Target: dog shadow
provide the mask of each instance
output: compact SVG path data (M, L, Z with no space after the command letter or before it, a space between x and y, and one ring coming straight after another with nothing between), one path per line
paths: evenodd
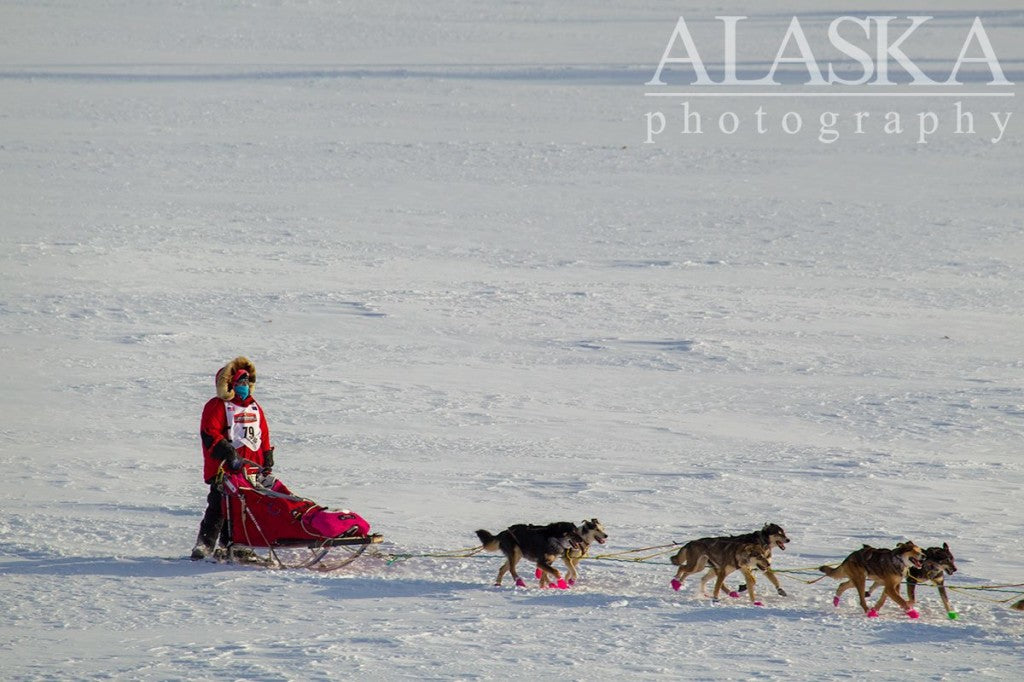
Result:
M667 617L681 625L692 624L725 623L755 621L763 621L767 615L775 615L779 614L779 609L765 607L721 605L709 605L702 606L695 606L684 611L671 612Z

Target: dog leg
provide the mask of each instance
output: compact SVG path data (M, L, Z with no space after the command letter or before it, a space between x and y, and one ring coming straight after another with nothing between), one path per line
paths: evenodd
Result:
M713 567L708 569L708 570L701 579L701 590L703 594L705 591L705 586L712 576L717 576L717 570ZM730 589L724 582L722 588L729 596L734 598L738 597L738 592Z
M506 557L506 561L502 565L499 570L495 584L495 586L501 587L504 575L508 572L510 567L510 562Z
M717 582L717 569L711 568L701 577L700 584L700 594L704 597L708 597L706 589L706 585L711 576L716 576L716 584ZM696 573L704 569L708 564L710 558L706 555L702 555L698 559L690 573Z
M881 596L874 606L870 611L867 611L867 615L870 617L877 617L880 609L884 604L889 596L888 591L888 587L887 585L883 587L883 591Z
M718 574L717 569L711 568L700 578L700 591L701 595L707 597L706 585L710 580L713 575L716 580L716 589L717 587L717 580ZM717 597L717 591L716 593L716 599Z
M717 577L712 597L712 601L717 602L719 598L719 595L726 577L726 573L724 569L720 568L717 571ZM703 590L703 584L702 586L702 592Z
M563 561L566 567L566 583L571 586L574 585L578 576L578 570L576 564L579 559L571 555L571 550L566 550L563 556Z
M859 602L864 612L870 617L877 617L877 606L873 609L869 609L865 598L866 576L862 574L858 574L850 577L850 580L857 591Z
M545 587L549 585L556 586L560 589L567 589L568 585L558 570L549 562L544 558L537 563L538 568L542 570L544 574L541 579L541 587ZM550 576L553 576L555 581L552 585Z
M841 595L848 589L854 586L854 582L850 579L847 580L839 584L834 595L833 602L834 607L839 607L841 599Z
M685 563L680 564L680 566L675 577L671 582L672 588L676 591L680 590L683 582L687 576L700 571L704 569L707 563L708 559L706 555L701 555L696 561L695 565L692 568ZM704 590L702 584L702 594Z
M721 585L721 589L730 597L735 599L740 597L740 592L737 590L731 590L724 581L725 578L728 577L728 571L723 577L723 581ZM709 570L709 575L711 572Z
M937 581L935 581L949 619L954 620L958 618L958 614L953 610L948 597L944 582L941 578Z
M909 618L916 619L919 617L919 613L913 608L913 604L906 601L899 593L899 586L900 582L886 583L886 589L879 603L883 602L887 593L904 611Z
M746 568L740 568L746 580L747 592L748 590L751 603L755 606L763 606L762 602L756 600L755 589L756 579L753 572Z
M514 579L516 587L526 587L526 583L518 574L516 570L516 566L521 555L517 552L509 559L509 566L508 571Z
M772 569L767 570L764 574L775 587L777 592L781 596L789 596L781 586L775 573ZM740 584L737 589L738 592L744 592L747 588L747 584Z
M567 582L569 586L573 586L578 579L579 575L578 563L580 559L579 557L572 557L568 563L567 574Z
M773 585L776 589L778 595L783 596L788 596L785 590L781 586L775 573L770 567L764 574Z
M702 570L708 562L708 556L702 556L698 557L694 566L690 566L688 562L690 558L682 556L686 549L682 549L675 557L680 568L676 572L676 577L672 579L672 589L678 592L686 578L699 570Z

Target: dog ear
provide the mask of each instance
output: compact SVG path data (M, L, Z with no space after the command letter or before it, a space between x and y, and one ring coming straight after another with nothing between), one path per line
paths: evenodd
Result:
M943 548L945 551L949 551L949 548L948 543L944 542L943 544Z

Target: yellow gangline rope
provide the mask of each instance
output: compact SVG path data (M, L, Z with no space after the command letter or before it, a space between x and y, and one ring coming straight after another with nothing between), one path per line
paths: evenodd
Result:
M388 559L387 565L392 565L397 562L406 560L410 558L469 558L483 551L483 545L479 546L433 553L414 554L412 553L396 553L376 552L373 556Z
M633 562L637 563L642 562L671 553L678 546L677 542L672 544L646 547L617 552L594 555L583 557L589 559L615 561ZM652 550L665 550L641 557L629 558L619 558L625 555L649 551ZM667 547L671 549L663 549Z
M1000 599L995 599L974 594L969 594L968 596L991 603L1002 604L1014 601L1024 594L1024 590L1016 590L1004 589L1010 587L1024 587L1024 584L1012 584L1008 585L968 586L946 585L949 589L953 590L971 592L997 592L1008 593L1012 596Z

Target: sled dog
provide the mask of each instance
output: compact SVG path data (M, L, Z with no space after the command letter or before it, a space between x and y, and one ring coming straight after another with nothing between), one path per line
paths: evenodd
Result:
M551 563L569 549L579 548L583 540L575 524L568 522L558 522L544 525L516 524L495 535L486 530L480 529L475 532L486 551L501 551L507 558L499 570L495 584L499 587L506 572L511 574L517 586L525 588L525 583L516 571L517 562L523 558L536 562L538 570L541 571L541 587L545 587L552 577L559 587L568 587L560 573Z
M880 549L866 545L848 555L840 565L836 567L821 565L818 569L827 576L839 580L845 580L837 588L833 601L834 606L839 606L841 594L849 588L855 588L861 607L869 617L877 617L879 609L890 596L911 618L918 618L918 612L899 594L899 587L911 567L920 568L925 555L923 550L911 541L898 544L895 549ZM884 586L883 594L873 608L869 608L866 601L866 582L869 578Z
M706 596L706 585L712 575L717 576L712 599L717 600L728 575L738 570L744 575L751 602L760 605L756 598L754 587L756 582L752 570L756 568L769 574L771 557L770 550L760 543L730 541L720 538L694 540L684 545L677 554L671 558L671 562L679 566L675 577L671 582L673 589L678 591L687 576L701 571L710 564L711 570L702 577L700 585L701 594Z
M587 556L590 546L594 542L604 544L608 537L601 523L597 518L584 520L577 530L582 540L578 547L566 549L563 555L563 559L567 569L566 574L567 584L572 586L579 577L578 566L580 559Z
M717 545L728 545L736 543L751 543L758 544L765 548L770 560L772 548L777 547L784 551L786 545L790 540L781 526L774 523L765 523L761 530L739 535L701 538L687 544L701 543L703 551L708 554L708 564L713 568L702 578L702 582L706 582L713 573L716 565ZM780 586L777 576L770 568L764 573L776 589L779 596L786 596L786 591ZM683 555L682 548L671 561L677 565L682 565ZM746 589L745 585L740 585L739 591ZM732 594L731 590L726 587L726 592ZM676 580L681 580L677 574Z
M951 575L957 571L954 561L954 557L946 542L942 547L930 547L924 550L924 557L920 567L912 566L907 575L907 589L908 601L912 604L916 602L915 595L917 585L930 582L937 587L947 613L954 614L952 609L944 582L945 575ZM867 596L881 583L876 581L869 589Z
M1020 611L1024 611L1024 599L1023 599L1011 605L1011 608Z

